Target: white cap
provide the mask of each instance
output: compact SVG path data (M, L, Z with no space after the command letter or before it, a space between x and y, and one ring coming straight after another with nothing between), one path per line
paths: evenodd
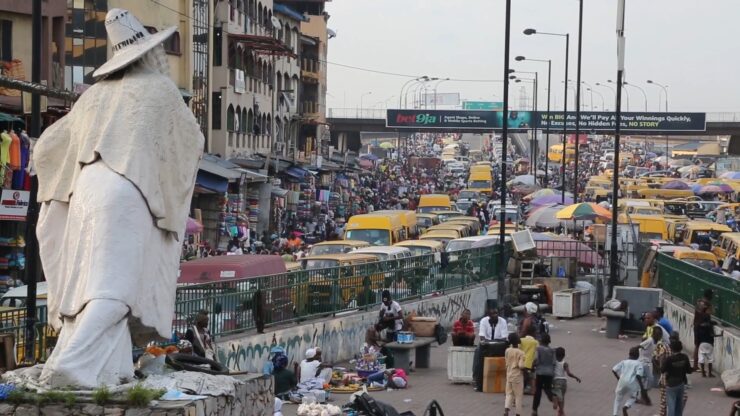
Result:
M315 348L311 348L307 350L305 354L306 355L306 359L311 359L315 357L317 352Z

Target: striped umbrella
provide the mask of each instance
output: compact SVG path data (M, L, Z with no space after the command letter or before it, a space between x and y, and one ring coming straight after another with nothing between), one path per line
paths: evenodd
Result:
M594 203L580 203L571 205L560 210L556 214L556 218L568 220L592 220L597 218L608 219L612 218L611 212L605 208Z

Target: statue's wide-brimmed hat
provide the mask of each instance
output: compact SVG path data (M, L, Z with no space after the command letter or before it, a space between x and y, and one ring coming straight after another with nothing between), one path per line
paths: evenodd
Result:
M176 27L171 27L152 34L127 10L115 8L106 13L105 26L113 52L113 57L96 70L92 75L97 78L116 72L141 58L146 53L166 40L176 31Z

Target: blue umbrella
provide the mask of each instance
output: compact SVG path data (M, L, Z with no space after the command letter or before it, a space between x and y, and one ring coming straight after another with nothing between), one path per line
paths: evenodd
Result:
M562 195L557 194L555 195L550 195L539 197L534 199L529 203L533 206L542 206L550 204L561 204L563 199ZM573 204L573 198L566 196L565 199L565 205Z
M673 180L665 183L661 186L661 189L687 190L692 188L685 182L677 180Z
M740 171L729 171L731 172L727 172L721 175L720 178L725 179L740 179Z

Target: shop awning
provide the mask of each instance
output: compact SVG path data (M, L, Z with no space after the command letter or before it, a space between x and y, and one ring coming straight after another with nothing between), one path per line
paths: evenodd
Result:
M265 36L242 34L229 33L228 38L259 54L274 56L283 56L296 57L296 56L292 49L277 39L270 36Z
M229 182L238 181L241 177L242 173L233 168L229 168L224 166L219 162L231 164L227 161L221 160L214 156L210 155L204 155L199 164L199 170L224 178ZM239 166L232 165L236 168Z
M273 187L271 191L272 195L283 198L287 197L288 191L282 188L277 187Z
M285 173L295 178L300 179L304 179L307 174L310 174L310 172L302 168L295 166L291 166L285 170Z
M214 192L217 193L224 193L227 191L229 183L228 179L208 172L203 170L199 170L196 177L196 189L202 193ZM202 189L197 189L198 188L204 188Z
M269 178L269 176L261 174L257 172L251 170L245 169L240 170L245 174L248 182L266 182Z

